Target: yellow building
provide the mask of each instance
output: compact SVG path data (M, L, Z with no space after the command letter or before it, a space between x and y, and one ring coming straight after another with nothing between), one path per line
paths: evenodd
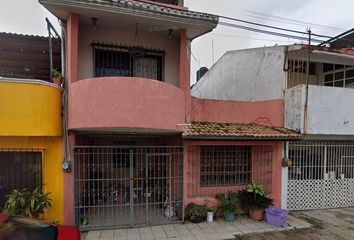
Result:
M56 85L40 80L12 79L0 78L0 186L5 194L15 188L30 188L41 186L44 191L51 192L50 196L53 201L51 209L46 212L45 219L48 221L56 221L63 222L64 218L63 203L63 173L61 169L61 165L63 158L63 140L62 136L61 97L62 89Z

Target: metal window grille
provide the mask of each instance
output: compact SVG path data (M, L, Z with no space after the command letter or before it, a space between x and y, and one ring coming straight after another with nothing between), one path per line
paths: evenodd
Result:
M141 77L163 81L163 72L164 52L155 50L150 50L139 47L128 47L116 45L110 45L94 43L93 45L94 63L94 69L95 77L115 76L130 77Z
M308 52L303 50L296 50L294 51L289 51L287 57L288 55L287 66L287 88L290 88L296 86L300 84L304 84L306 83L306 79L307 61L306 61L308 54ZM315 75L317 71L316 67L316 63L310 62L309 74L311 75Z
M272 170L273 148L266 146L196 146L188 146L188 155L187 180L187 197L214 196L219 193L226 193L230 191L237 191L243 189L249 182L254 181L265 186L270 194L272 190Z
M3 205L4 201L6 195L10 193L14 189L23 189L25 188L30 191L34 190L37 187L42 187L42 153L40 150L28 149L21 150L17 149L0 149L0 209Z
M218 186L231 185L244 184L249 182L251 174L251 154L250 147L243 147L221 146L201 146L200 173L200 184L202 187L207 186Z
M292 165L289 169L289 180L331 179L348 178L354 178L354 142L334 142L291 142L289 145L289 158L293 161Z
M74 150L75 164L75 195L76 223L83 229L109 228L150 225L179 222L183 220L183 147L167 147L107 146L76 146Z

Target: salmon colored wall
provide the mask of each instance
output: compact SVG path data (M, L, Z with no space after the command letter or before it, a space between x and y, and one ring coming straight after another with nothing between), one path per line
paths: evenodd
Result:
M241 101L225 101L205 99L200 99L192 97L191 112L192 113L191 117L193 121L225 122L230 123L256 123L269 126L284 127L284 100L281 99L277 100L272 100L251 102Z
M78 43L79 19L79 15L72 13L71 13L68 19L67 24L67 42L66 40L67 46L67 75L68 81L69 83L73 83L77 81L78 77L78 50L79 48Z
M184 107L184 94L182 90L172 85L158 81L149 79L124 77L106 77L81 80L75 83L71 84L69 96L69 129L85 129L96 128L100 129L109 128L140 128L155 129L173 131L179 131L177 124L184 123L185 110Z
M200 204L205 204L205 200L207 199L211 201L210 205L215 205L217 201L212 197L219 193L225 193L229 191L237 191L245 187L244 185L212 187L200 187L199 184L200 173L199 160L199 152L200 146L249 146L254 147L254 149L265 147L273 149L271 166L272 170L270 187L271 196L275 201L275 206L280 207L281 175L282 143L277 142L233 141L184 141L184 184L184 204L186 205L191 202L194 202ZM257 166L253 166L252 171L257 171L261 168L263 168L262 163ZM254 180L260 180L253 175ZM253 156L253 163L255 163L254 158Z
M61 169L61 165L63 157L62 142L62 137L0 137L0 148L13 150L18 149L22 151L27 149L31 150L32 149L39 150L43 152L43 180L42 178L43 183L44 191L51 193L49 197L53 200L52 203L52 207L46 212L45 216L45 220L50 221L59 221L59 223L64 223L64 201L63 197L64 193L63 182L63 173Z

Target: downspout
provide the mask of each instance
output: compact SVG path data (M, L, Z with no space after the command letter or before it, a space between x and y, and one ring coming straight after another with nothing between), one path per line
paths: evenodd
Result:
M70 152L68 126L67 127L68 119L68 87L66 65L66 53L65 48L67 24L62 20L60 20L61 31L62 37L61 46L61 50L62 72L64 77L63 84L63 95L62 93L63 98L62 103L63 101L63 110L62 108L63 116L63 148L64 154L62 168L64 172L70 172L71 168L71 159Z
M284 53L283 69L284 72L286 72L285 83L285 88L283 89L287 89L288 87L288 80L289 76L288 72L289 70L289 66L287 65L288 59L288 46L285 46ZM283 91L283 95L285 95L285 91Z
M306 90L305 97L304 114L304 126L303 133L306 134L307 132L307 122L308 110L309 86L309 71L311 56L311 29L308 29L308 35L309 33L308 40L308 53L307 60L306 77Z

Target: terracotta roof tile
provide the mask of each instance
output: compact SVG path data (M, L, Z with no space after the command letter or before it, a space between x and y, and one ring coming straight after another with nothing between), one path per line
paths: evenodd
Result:
M301 135L291 130L284 128L273 127L265 126L253 123L248 124L242 123L223 123L201 122L192 122L191 125L187 126L182 136L187 139L217 138L224 139L232 138L233 139L296 139L300 139Z

